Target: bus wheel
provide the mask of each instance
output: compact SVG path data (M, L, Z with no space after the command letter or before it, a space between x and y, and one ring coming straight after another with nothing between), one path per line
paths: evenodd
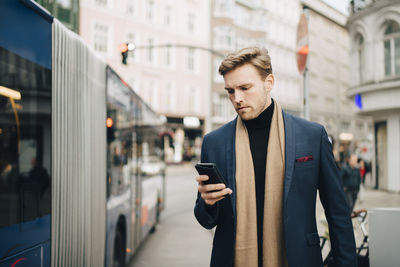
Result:
M114 246L113 265L111 266L116 267L124 267L125 265L125 247L124 242L121 231L122 230L118 229L115 238L114 242Z
M150 230L150 233L154 233L156 230L157 224L159 223L160 211L160 203L157 199L156 213L156 215L155 222L153 226ZM160 198L156 198L158 199Z
M158 224L160 219L161 208L161 204L159 199L160 199L159 197L157 198L158 202L157 200L156 215L156 224Z

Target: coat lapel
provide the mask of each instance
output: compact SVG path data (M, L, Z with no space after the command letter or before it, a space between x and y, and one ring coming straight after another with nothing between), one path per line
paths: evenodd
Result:
M284 195L284 207L285 207L292 180L293 171L295 159L295 136L291 116L283 112L284 123L285 129L285 162Z
M236 129L237 117L235 120L231 122L230 126L229 135L227 139L226 152L227 173L228 177L227 180L228 186L232 189L233 193L230 197L231 203L232 205L234 218L236 218L236 186L235 175L236 171L235 152L235 133Z

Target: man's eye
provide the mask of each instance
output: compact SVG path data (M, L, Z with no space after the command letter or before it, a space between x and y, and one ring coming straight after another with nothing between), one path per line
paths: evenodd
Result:
M241 87L241 90L248 90L250 88L246 87Z
M227 90L228 94L233 94L234 92L234 90Z

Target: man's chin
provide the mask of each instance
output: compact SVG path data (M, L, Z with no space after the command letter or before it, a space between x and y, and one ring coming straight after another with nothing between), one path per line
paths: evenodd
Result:
M247 113L242 113L238 112L239 117L243 120L249 120L253 119L253 116L251 114Z

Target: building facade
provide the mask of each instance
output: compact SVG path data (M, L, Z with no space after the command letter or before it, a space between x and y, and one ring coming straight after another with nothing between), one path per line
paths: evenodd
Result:
M337 161L342 162L351 154L354 153L368 162L374 162L373 124L371 118L357 113L358 109L353 98L348 98L346 92L350 86L352 78L351 72L350 49L350 37L347 27L346 29L347 16L343 14L326 3L319 0L302 0L301 5L308 17L310 53L308 59L309 81L309 86L310 120L318 122L324 125L329 135L334 141L334 145L333 149Z
M334 152L338 161L343 161L351 153L355 153L369 162L373 161L374 157L373 148L373 124L370 118L356 114L357 109L353 101L347 97L346 91L350 86L351 77L350 70L350 44L349 34L346 26L347 16L341 13L321 0L288 0L276 1L272 0L258 1L212 0L211 29L211 47L224 53L252 45L256 45L267 48L272 60L272 66L275 77L275 84L271 94L282 106L287 112L302 117L304 113L304 77L298 72L296 60L296 33L300 15L306 7L309 29L309 42L310 52L308 56L309 94L308 100L310 115L310 120L323 124L334 141ZM223 79L217 72L221 59L214 56L212 72L213 84L212 130L232 119L236 115L223 88Z
M210 65L211 53L200 48L208 48L209 42L209 12L210 8L209 1L193 0L147 0L143 1L133 0L80 0L80 34L122 77L154 110L164 115L166 120L168 129L166 134L170 138L165 138L166 146L167 160L177 162L190 158L199 153L200 139L203 134L205 118L209 116L210 82L208 66ZM119 46L126 43L135 43L136 49L128 52L127 64L122 64Z
M210 34L210 48L224 55L230 52L249 46L255 46L266 47L265 43L267 30L265 26L267 15L263 0L211 0L210 15L211 13ZM210 70L212 94L210 101L212 102L211 111L211 119L208 123L207 127L207 131L214 130L234 118L236 113L229 100L225 91L223 77L219 75L218 70L222 57L214 54L210 66Z
M273 71L275 78L275 84L271 94L273 98L280 102L285 111L301 117L303 113L302 75L297 71L296 54L296 33L299 17L302 11L298 1L286 0L280 1L268 0L264 2L267 10L267 19L266 28L267 30L266 45L271 56Z
M352 72L351 86L347 91L348 96L358 98L362 107L357 113L371 115L374 123L376 164L374 164L374 177L373 182L376 188L396 192L400 192L400 71L400 2L395 0L381 0L377 1L352 1L351 15L347 24L350 32Z

